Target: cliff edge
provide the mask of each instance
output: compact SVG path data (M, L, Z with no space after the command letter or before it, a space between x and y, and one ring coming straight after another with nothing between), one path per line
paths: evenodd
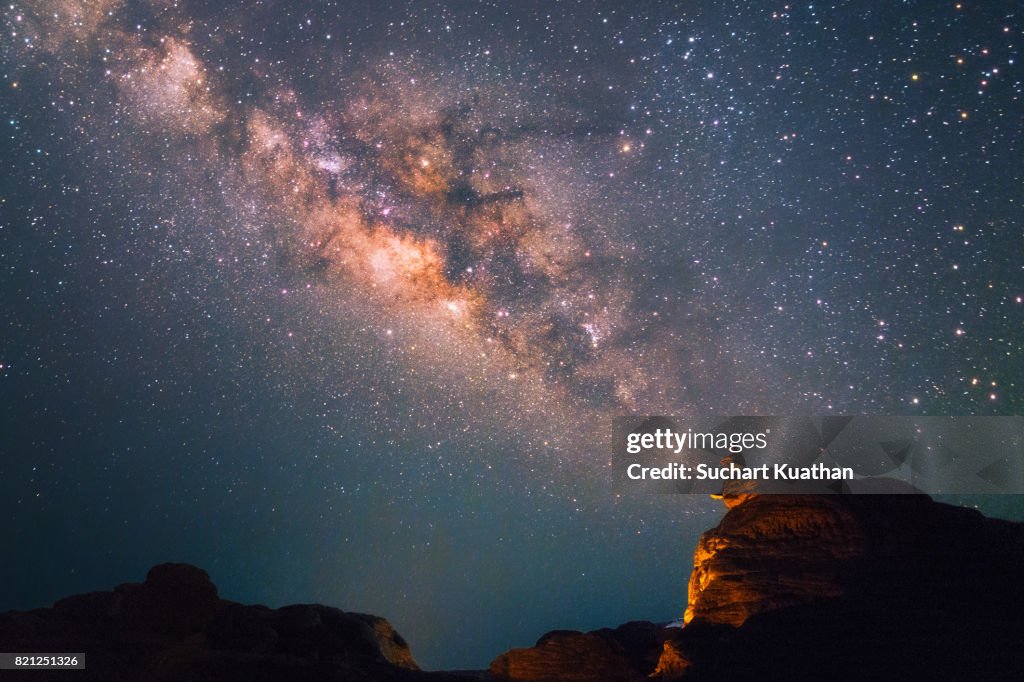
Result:
M986 518L977 511L938 503L923 495L746 495L725 496L728 510L719 525L703 534L695 551L683 628L668 628L625 646L618 640L599 652L615 679L756 680L813 680L1014 679L1024 673L1024 649L1019 645L1024 621L1024 524ZM562 634L557 648L544 638L534 648L509 651L492 664L491 673L505 680L603 680L578 661L580 650L593 651L602 640L591 633Z

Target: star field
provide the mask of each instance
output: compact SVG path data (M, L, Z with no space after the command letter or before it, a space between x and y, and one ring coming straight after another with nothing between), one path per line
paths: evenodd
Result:
M157 560L187 560L207 568L229 598L273 603L320 601L388 616L426 667L474 667L555 627L592 628L637 618L669 620L682 612L691 546L722 510L704 498L620 499L611 490L607 435L617 414L1019 414L1024 312L1024 118L1019 5L1011 2L789 3L340 3L39 0L4 4L0 89L0 410L5 547L18 547L0 607L19 608L136 577ZM1019 515L1017 501L969 500L998 515Z

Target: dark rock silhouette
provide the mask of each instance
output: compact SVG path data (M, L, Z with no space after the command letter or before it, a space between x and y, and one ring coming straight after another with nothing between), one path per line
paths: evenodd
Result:
M91 680L215 681L370 680L453 680L445 674L420 672L405 641L384 618L317 605L294 605L276 609L221 600L206 571L186 564L162 564L150 570L144 583L120 585L111 591L89 593L60 600L51 608L0 614L0 639L6 652L86 652L86 670L71 672L32 671L32 680L62 679Z
M889 680L1018 679L1024 672L1024 648L1020 644L1024 623L1024 524L986 518L976 511L937 503L923 495L749 495L726 496L729 510L719 525L702 536L695 554L684 628L672 628L628 643L596 633L551 636L530 649L513 650L495 660L490 670L498 677L514 680L680 679L685 680ZM582 652L601 665L581 663Z
M534 647L509 651L493 660L489 675L497 680L629 682L643 680L909 680L1020 679L1024 671L1024 524L988 519L973 510L940 504L923 495L760 495L748 493L724 497L729 510L717 527L704 533L695 552L684 628L667 628L644 621L592 632L556 631L543 636ZM0 614L0 647L9 652L86 652L86 671L31 672L32 680L191 681L389 681L486 679L486 673L432 673L419 670L406 643L384 618L317 605L296 605L273 609L222 600L206 572L183 563L154 566L144 582L62 599L50 608Z

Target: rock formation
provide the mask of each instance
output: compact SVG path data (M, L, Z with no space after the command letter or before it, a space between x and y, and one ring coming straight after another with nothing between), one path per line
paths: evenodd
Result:
M631 622L614 629L604 629L586 633L575 631L554 631L546 634L531 648L514 649L496 658L490 666L490 673L499 679L528 680L535 682L584 682L590 680L603 680L609 682L629 682L642 678L656 666L663 643L670 634L663 628L650 622Z
M697 620L739 626L753 614L843 594L842 582L844 573L855 559L864 555L867 541L864 527L855 511L838 496L755 496L731 509L719 526L703 534L698 544L688 588L688 603L684 618L687 623Z
M755 614L837 597L893 608L948 610L952 604L994 607L993 615L1004 612L999 602L1016 591L1018 580L1010 578L1024 566L1024 524L984 518L978 511L936 503L925 495L828 495L822 496L754 495L732 507L717 527L703 534L697 548L689 586L685 620L739 626Z
M76 672L29 672L33 680L61 679L119 681L205 681L382 680L447 680L446 674L420 672L406 643L384 618L317 605L295 605L274 609L222 600L206 572L186 564L162 564L150 570L143 584L123 584L110 591L89 593L60 600L51 608L0 614L0 639L6 652L86 652L86 669Z
M489 669L493 680L630 682L653 679L699 682L711 680L906 680L1019 679L1024 671L1024 524L988 519L973 510L939 504L922 495L760 495L748 493L724 497L729 509L718 526L702 535L695 554L683 629L640 622L590 632L556 631L543 636L534 647L512 650L496 658ZM223 601L205 571L181 563L153 567L144 582L62 599L50 608L0 614L0 641L7 652L86 652L86 670L73 673L33 671L32 680L177 681L349 681L466 680L466 675L420 672L403 638L382 618L316 605L296 605L275 609Z
M577 633L567 641L543 638L533 649L513 650L495 661L490 671L500 678L515 680L683 679L687 681L720 680L1008 679L1024 675L1024 649L1019 645L1024 621L1024 524L984 518L978 511L936 503L923 495L772 495L742 494L724 498L729 510L718 526L702 535L695 554L683 629L673 628L626 645L616 641L596 650L607 639ZM590 674L595 666L579 662L582 650L616 676ZM627 658L634 662L631 669L620 665Z

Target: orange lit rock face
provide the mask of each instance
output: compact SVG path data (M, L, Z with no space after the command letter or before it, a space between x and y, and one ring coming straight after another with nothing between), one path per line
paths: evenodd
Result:
M554 633L533 648L515 649L499 656L490 666L491 673L500 678L535 681L550 680L592 680L605 676L612 680L633 680L639 676L630 668L621 649L610 644L604 639L596 635L584 633Z
M625 624L613 630L605 629L585 633L576 631L553 631L543 636L534 647L514 649L501 655L491 663L490 672L494 679L537 682L551 681L568 682L577 681L628 682L645 680L650 672L665 658L665 666L673 666L672 670L682 670L679 664L664 657L662 646L671 633L652 623L639 621Z
M681 646L682 659L689 663L682 679L776 679L783 670L787 679L865 680L870 679L1016 679L1024 666L1019 634L1024 626L1024 592L1020 579L1024 566L1024 524L986 518L974 510L937 503L924 495L845 495L823 496L750 495L725 498L729 510L718 526L702 535L690 581L686 618L689 624L671 644Z
M561 680L677 680L699 682L710 680L895 680L1018 679L1024 664L1019 634L1024 630L1024 524L986 518L974 510L937 503L924 495L759 495L736 491L723 497L728 510L719 525L703 535L696 550L684 628L666 628L640 623L588 633L558 631L545 636L531 649L514 649L495 660L490 669L495 679L520 681Z
M924 609L955 602L1000 605L1000 598L970 576L989 575L988 581L1006 582L1007 571L992 566L1024 567L1024 525L987 519L972 510L937 504L925 495L864 495L804 496L742 494L723 498L729 510L718 526L704 533L698 544L688 588L688 602L684 618L687 623L739 626L755 615L835 598L891 609Z
M663 645L663 649L655 669L649 676L653 678L666 679L675 679L681 677L691 666L691 662L684 652L680 651L678 643L667 641Z
M738 500L726 500L730 510L717 527L703 534L695 551L694 566L689 583L685 620L739 626L754 614L843 594L843 575L851 561L865 553L864 530L859 518L850 507L829 496L815 497L763 496L751 495Z

